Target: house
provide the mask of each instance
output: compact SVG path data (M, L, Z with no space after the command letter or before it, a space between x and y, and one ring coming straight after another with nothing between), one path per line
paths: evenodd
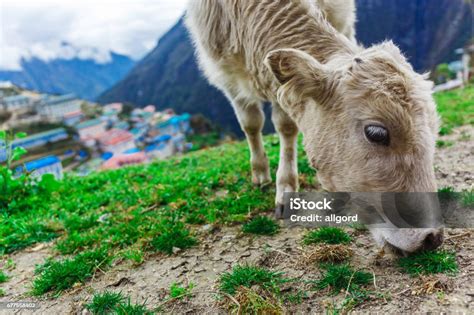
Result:
M24 163L24 168L27 172L31 174L32 177L40 178L43 174L52 174L57 179L62 179L63 175L63 170L62 166L61 161L57 156L48 156L39 159ZM23 171L23 167L20 167L20 171Z
M103 110L105 114L105 112L113 111L119 114L122 112L123 108L123 104L121 103L111 103L103 106Z
M119 121L115 123L113 128L117 129L128 130L130 127L129 123L125 121Z
M68 134L64 128L59 128L51 130L45 132L39 133L23 138L14 140L12 143L12 148L18 147L22 147L26 149L30 149L42 146L48 143L54 143L68 138ZM6 161L6 152L4 146L4 142L0 140L0 162Z
M102 134L98 139L99 145L103 152L110 152L114 154L119 154L136 147L134 140L134 136L129 132L125 130L117 129L112 129Z
M1 99L2 106L4 110L9 111L28 110L33 108L34 104L33 100L29 97L25 95L19 94L18 95L14 95L5 97Z
M84 116L81 110L73 112L71 112L64 115L63 120L64 124L68 126L73 126L79 123Z
M44 132L38 133L30 136L13 141L12 146L15 147L22 147L27 149L42 146L48 143L54 143L68 138L68 134L64 128L59 128L51 130Z
M185 134L190 131L190 115L186 113L179 116L174 116L164 121L159 122L156 127L160 134L176 135L180 133Z
M81 141L86 141L91 139L95 139L104 133L106 128L106 122L103 121L99 119L91 119L93 120L88 120L80 123L75 126L75 128L80 137Z
M61 121L65 115L75 112L79 111L81 108L81 101L76 98L73 94L68 94L66 95L55 96L49 95L45 95L41 98L40 103L38 107L38 113L52 121Z
M154 113L156 112L156 107L153 105L147 105L147 106L143 108L144 113L145 112Z
M140 164L144 163L148 160L146 154L143 152L136 152L132 153L126 154L121 154L115 155L107 160L102 166L102 169L116 169L127 165Z
M170 119L168 119L168 120L157 123L155 127L159 132L161 134L166 134L171 135L176 133L179 131L179 127Z
M152 140L152 144L146 147L145 150L147 154L150 158L155 158L164 159L169 157L175 154L176 148L172 139L174 139L169 135L159 135Z

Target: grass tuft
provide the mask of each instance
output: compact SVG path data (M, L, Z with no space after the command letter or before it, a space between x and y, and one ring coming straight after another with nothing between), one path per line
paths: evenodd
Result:
M192 288L193 290L194 284L192 283L188 283L190 284L186 287L187 286L182 286L177 283L173 283L170 287L170 292L169 294L171 298L178 298L180 299L191 294Z
M161 252L165 253L169 255L173 254L173 249L175 248L184 249L189 248L197 244L197 240L191 236L189 230L186 229L183 223L179 222L172 225L165 226L163 231L150 242L153 248Z
M450 147L454 145L454 142L452 141L441 140L437 140L436 142L436 146L437 148L441 148Z
M92 299L90 303L85 306L92 314L108 314L113 312L120 304L124 303L126 299L124 295L121 293L106 291L99 294L95 294Z
M326 272L321 280L317 281L316 285L317 289L324 289L328 287L332 289L333 293L337 293L343 290L352 293L360 291L360 287L368 284L373 281L373 275L369 273L362 271L358 271L354 270L347 264L340 265L327 265L323 266L326 270Z
M96 270L104 266L108 266L111 261L111 257L109 256L106 248L83 252L72 259L67 259L60 261L55 261L49 260L43 265L38 267L39 276L36 277L33 282L33 295L42 295L51 291L59 295L61 292L70 288L78 283L83 283L87 280L92 277Z
M242 286L245 287L250 288L255 285L257 285L264 289L274 292L279 292L279 285L288 281L287 279L283 278L283 274L280 272L273 272L263 268L254 266L244 265L237 265L231 272L227 272L221 275L220 280L220 290L226 293L233 295L236 293L238 288Z
M461 193L462 202L464 206L471 208L474 208L474 192L473 190L469 191L466 190Z
M458 266L456 260L455 253L446 251L427 251L400 258L398 261L399 266L407 273L413 275L427 274L442 273L456 273L458 270Z
M315 230L308 232L304 237L303 242L305 245L321 243L330 244L346 244L351 242L351 239L350 235L340 228L336 227L322 227Z
M118 306L115 310L114 314L119 315L149 315L154 314L153 312L149 311L146 307L145 303L141 304L132 304L130 299L129 297L126 304L123 303L119 305Z
M0 283L2 283L6 282L9 278L4 272L5 271L0 270Z
M239 304L239 314L285 314L281 302L269 291L260 289L256 290L242 286L238 288L235 299ZM231 303L230 308L232 313L237 313L236 307L235 303Z
M314 264L315 262L326 263L338 263L343 262L347 260L353 256L353 252L351 248L344 244L322 244L313 249L309 253L305 255L303 262L306 264Z
M113 314L116 315L148 315L153 313L146 309L145 303L141 304L132 304L130 297L126 297L120 292L118 293L109 291L105 291L105 292L94 295L91 302L85 306L92 314L97 315Z
M273 235L278 233L280 227L275 221L265 216L257 216L250 221L243 225L242 230L244 233L260 235Z
M441 200L448 201L457 199L458 195L458 194L454 189L452 186L448 186L438 189L438 198Z

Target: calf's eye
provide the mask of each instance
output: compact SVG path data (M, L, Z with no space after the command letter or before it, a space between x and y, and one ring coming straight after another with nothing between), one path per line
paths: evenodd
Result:
M389 132L386 128L379 125L366 125L364 129L365 135L368 140L373 143L388 146L390 142Z

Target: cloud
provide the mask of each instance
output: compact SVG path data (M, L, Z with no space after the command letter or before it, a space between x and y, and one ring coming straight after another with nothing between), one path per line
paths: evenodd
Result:
M177 20L183 14L187 0L2 0L0 6L0 69L19 70L21 58L37 57L46 60L57 58L92 58L100 62L107 62L111 51L130 56L137 60L153 48L160 36L170 28Z

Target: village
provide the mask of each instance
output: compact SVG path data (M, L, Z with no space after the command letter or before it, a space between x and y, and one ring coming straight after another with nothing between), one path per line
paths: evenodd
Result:
M188 140L193 131L190 125L191 116L187 113L177 114L173 109L157 110L155 105L149 105L142 108L136 108L128 104L119 103L99 104L77 98L74 94L54 95L36 92L19 87L8 81L0 81L0 130L27 131L27 137L13 141L12 147L22 147L28 151L26 157L15 164L17 174L26 172L38 178L47 173L53 174L58 180L63 177L64 172L72 172L78 175L84 176L95 170L116 169L128 165L145 163L183 153L193 148L193 144ZM455 50L458 60L438 65L431 75L431 79L435 82L434 92L450 90L465 86L472 81L474 45L470 44ZM6 160L6 151L4 143L0 142L0 164Z
M35 178L47 173L52 174L58 179L62 179L64 172L71 172L84 176L95 170L116 169L127 165L147 163L157 159L164 159L191 149L192 144L187 141L187 137L192 131L190 125L190 115L186 113L178 115L171 109L158 112L153 104L142 108L127 108L121 102L102 105L79 99L72 94L62 95L43 94L19 88L10 82L0 82L0 129L16 131L20 125L20 130L42 130L34 133L28 132L26 137L12 141L12 148L21 147L27 150L28 154L14 165L16 174L27 172ZM0 145L0 163L5 161L7 152L5 146Z

